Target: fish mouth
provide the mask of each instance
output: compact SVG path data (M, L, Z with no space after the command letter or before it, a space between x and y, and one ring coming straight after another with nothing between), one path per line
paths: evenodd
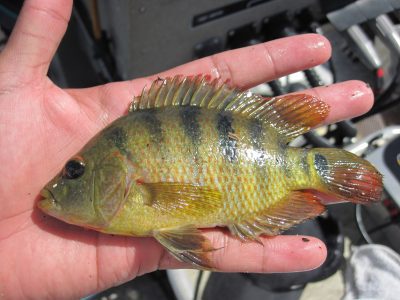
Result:
M38 203L37 204L38 208L47 213L57 210L57 209L59 206L55 197L54 196L54 195L49 189L45 188L40 192L40 198Z
M101 227L87 224L85 222L74 216L66 214L62 210L61 206L55 197L53 192L47 188L43 188L40 193L40 198L37 204L37 207L46 214L69 224L76 225L95 230L99 231Z

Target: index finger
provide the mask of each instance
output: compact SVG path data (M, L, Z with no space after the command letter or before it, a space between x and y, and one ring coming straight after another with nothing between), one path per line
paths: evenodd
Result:
M305 34L276 40L256 45L224 52L190 62L185 64L155 75L123 82L113 83L87 90L87 92L93 93L93 98L100 97L100 102L106 106L111 108L112 112L119 116L125 111L127 106L134 95L138 95L145 86L150 86L153 81L159 77L172 77L177 74L185 76L186 75L209 74L214 78L218 78L222 81L229 81L231 85L242 89L246 89L282 76L318 65L329 59L331 52L330 42L323 36L316 34ZM69 91L74 94L74 89ZM114 104L118 102L118 107Z
M187 75L208 74L215 78L219 78L223 81L229 81L231 85L241 89L245 89L300 70L309 68L324 62L330 57L331 50L329 42L323 36L315 34L306 34L277 40L261 44L220 53L191 62L152 76L122 82L112 83L86 90L87 95L86 102L96 98L100 109L107 109L110 117L110 121L124 114L133 97L140 94L145 86L149 87L153 81L159 77L163 78L178 75ZM373 104L373 93L364 83L357 81L352 81L325 87L303 91L318 96L332 107L331 111L326 121L328 123L354 117L366 112ZM68 90L72 94L78 96L77 90Z
M314 237L308 236L287 236L283 235L273 236L261 236L262 245L254 242L242 242L226 233L215 230L210 230L204 234L212 241L212 244L217 250L210 252L210 257L214 268L219 271L226 272L277 273L309 271L322 265L326 258L327 254L327 250L325 244L320 240ZM159 268L164 269L187 268L194 268L192 266L174 259L167 251L160 257Z
M223 81L227 80L234 86L244 89L302 70L321 64L327 61L331 54L331 49L329 41L323 36L316 34L305 34L296 36L274 40L269 42L243 48L227 51L213 55L188 63L158 74L158 76L163 77L171 76L175 74L190 75L205 73L210 75L214 78L219 78ZM156 78L152 76L145 79L152 81Z

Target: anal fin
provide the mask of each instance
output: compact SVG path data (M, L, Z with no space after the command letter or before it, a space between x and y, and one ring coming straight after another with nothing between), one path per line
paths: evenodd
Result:
M208 253L215 250L211 245L210 241L202 235L201 231L193 227L182 227L184 228L165 229L159 230L154 232L154 238L156 238L158 242L168 249L173 256L180 261L188 263L197 268L208 270L212 270L213 268Z
M300 190L292 191L289 196L283 199L276 204L270 207L253 219L247 220L238 224L232 224L228 226L231 232L242 240L244 241L251 240L260 242L259 235L264 234L273 236L278 234L303 221L317 216L321 214L325 211L325 206L320 201L317 194L312 191Z

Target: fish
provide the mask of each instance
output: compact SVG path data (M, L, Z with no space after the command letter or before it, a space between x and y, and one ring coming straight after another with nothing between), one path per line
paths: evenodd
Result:
M150 87L134 98L126 114L113 122L90 140L79 152L66 162L62 170L42 189L38 207L44 212L65 222L109 234L140 237L153 237L177 259L196 268L214 269L209 253L217 251L202 233L202 228L227 227L232 235L245 242L261 242L260 235L276 236L294 225L322 214L326 208L325 197L362 204L380 201L382 192L382 176L369 162L342 149L308 148L297 148L289 146L290 141L323 123L329 114L330 106L315 96L303 94L266 98L236 88L206 75L178 76L155 80Z

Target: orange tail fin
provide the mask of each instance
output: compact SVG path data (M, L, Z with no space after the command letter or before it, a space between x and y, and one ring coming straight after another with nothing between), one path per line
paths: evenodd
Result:
M314 157L314 166L316 171L319 176L322 187L322 192L333 195L341 200L349 201L354 203L365 204L380 201L382 196L383 187L382 180L382 175L367 161L347 151L338 149L329 149L317 148L312 150Z

